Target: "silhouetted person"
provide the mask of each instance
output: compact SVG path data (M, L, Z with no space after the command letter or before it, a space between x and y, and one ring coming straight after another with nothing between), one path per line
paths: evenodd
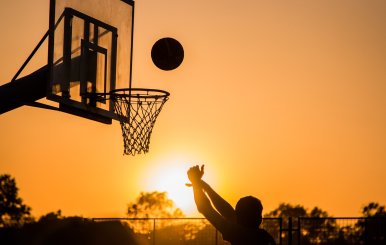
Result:
M235 208L235 209L219 195L204 181L202 179L204 172L204 167L194 166L189 169L187 173L191 184L186 184L193 187L194 197L198 211L203 214L208 221L218 230L222 233L223 239L230 242L233 245L272 245L276 244L274 240L270 234L264 230L259 228L262 221L262 213L263 207L259 199L251 196L244 197L239 200Z

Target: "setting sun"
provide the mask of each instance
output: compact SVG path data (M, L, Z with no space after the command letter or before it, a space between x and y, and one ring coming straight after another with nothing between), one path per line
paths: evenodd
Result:
M154 169L154 167L150 170L147 171L148 175L147 177L146 188L149 191L154 191L167 192L169 198L174 202L176 207L180 208L184 213L186 215L196 215L197 213L191 188L188 187L184 184L189 183L186 173L190 165L185 163L185 164L178 160L165 161L163 164L158 164Z

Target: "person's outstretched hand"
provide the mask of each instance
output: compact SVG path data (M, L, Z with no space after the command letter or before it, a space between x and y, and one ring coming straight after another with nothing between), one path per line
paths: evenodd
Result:
M198 184L201 180L201 179L204 174L204 165L201 165L201 169L198 165L195 166L190 168L187 173L188 177L191 182L191 184L186 184L186 186L190 186L189 187L195 184Z

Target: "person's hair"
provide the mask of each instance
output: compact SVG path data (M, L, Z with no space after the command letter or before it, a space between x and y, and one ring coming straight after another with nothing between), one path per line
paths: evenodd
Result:
M241 198L236 205L236 206L235 210L237 218L237 222L241 225L245 227L252 228L258 228L262 222L262 213L263 207L261 202L258 198L251 196L247 196L242 198Z

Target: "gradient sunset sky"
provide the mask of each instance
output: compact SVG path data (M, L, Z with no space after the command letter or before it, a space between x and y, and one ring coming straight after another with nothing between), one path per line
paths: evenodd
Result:
M123 157L123 145L119 122L107 125L59 112L25 107L0 115L0 174L8 173L15 177L20 191L20 195L36 217L60 209L64 215L81 215L87 217L121 217L125 215L127 204L135 200L141 191L167 191L172 199L189 215L195 215L191 190L185 186L187 168L194 164L206 164L205 179L233 205L244 195L253 195L262 199L266 213L277 207L279 203L301 204L309 208L317 206L336 216L359 216L361 207L371 201L386 203L386 0L194 0L136 0L133 78L133 86L163 89L170 92L171 96L160 115L153 131L149 154ZM48 28L49 0L1 0L0 5L0 85L9 82ZM179 68L170 72L158 70L152 63L150 56L151 47L159 38L172 37L181 42L185 50L185 60ZM47 46L44 45L23 74L26 75L47 63Z

